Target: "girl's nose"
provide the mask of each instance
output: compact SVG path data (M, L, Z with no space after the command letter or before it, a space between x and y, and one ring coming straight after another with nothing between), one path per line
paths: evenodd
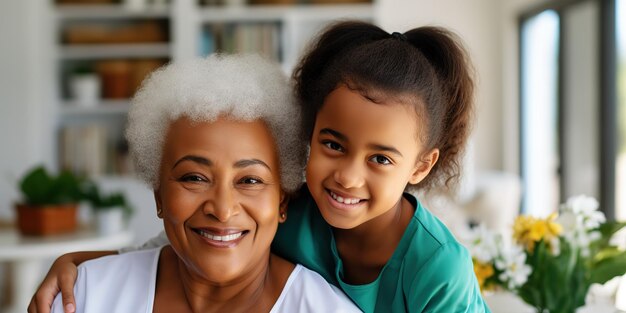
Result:
M233 193L232 189L227 186L215 186L210 193L210 198L205 203L203 209L205 214L213 217L217 220L221 222L227 222L230 218L238 213L238 210L235 202Z
M351 161L340 162L339 167L335 170L334 175L334 180L340 185L344 188L348 189L353 188L358 188L363 186L365 182L363 170L359 163L355 161L349 160Z

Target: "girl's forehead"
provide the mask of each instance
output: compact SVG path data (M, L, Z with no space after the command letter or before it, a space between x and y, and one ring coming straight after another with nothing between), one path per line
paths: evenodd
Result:
M419 120L413 106L401 102L390 100L380 103L375 102L358 92L345 87L339 87L326 98L324 105L317 116L316 125L316 133L327 128L345 135L347 139L368 141L387 142L392 142L403 139L407 139L404 144L414 145L419 143Z
M417 125L419 117L415 98L407 95L396 95L384 94L379 92L367 93L360 89L352 89L345 85L343 85L332 91L326 98L319 113L330 112L341 120L347 121L352 120L356 121L363 120L369 117L378 120L385 118L398 119L402 116L406 126Z
M373 83L362 82L358 82L354 80L339 83L333 91L341 87L345 87L352 91L356 92L375 103L385 103L387 102L402 103L407 105L416 107L422 103L422 97L416 92L401 90L390 87L377 85Z

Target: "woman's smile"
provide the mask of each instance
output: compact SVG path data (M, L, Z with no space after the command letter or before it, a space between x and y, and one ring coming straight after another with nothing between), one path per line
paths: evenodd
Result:
M202 241L210 246L218 248L233 248L237 246L244 238L249 232L248 230L224 229L210 227L208 228L192 228L192 231L198 235Z

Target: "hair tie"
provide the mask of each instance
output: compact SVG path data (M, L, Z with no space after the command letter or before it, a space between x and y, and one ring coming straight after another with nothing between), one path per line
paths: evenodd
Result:
M407 37L403 34L398 32L394 32L390 35L394 38L398 40L406 42L407 41Z

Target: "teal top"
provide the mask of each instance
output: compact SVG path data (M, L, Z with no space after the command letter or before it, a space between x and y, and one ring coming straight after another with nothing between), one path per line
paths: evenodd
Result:
M319 211L306 186L303 186L299 197L290 201L287 221L280 226L272 246L274 252L295 263L299 263L319 273L329 282L339 287L365 312L490 312L481 295L474 272L471 258L467 250L456 241L445 225L421 205L414 196L405 193L404 197L415 207L415 213L391 258L384 267L376 280L365 285L351 285L343 282L343 266L336 247L331 226L326 223Z

